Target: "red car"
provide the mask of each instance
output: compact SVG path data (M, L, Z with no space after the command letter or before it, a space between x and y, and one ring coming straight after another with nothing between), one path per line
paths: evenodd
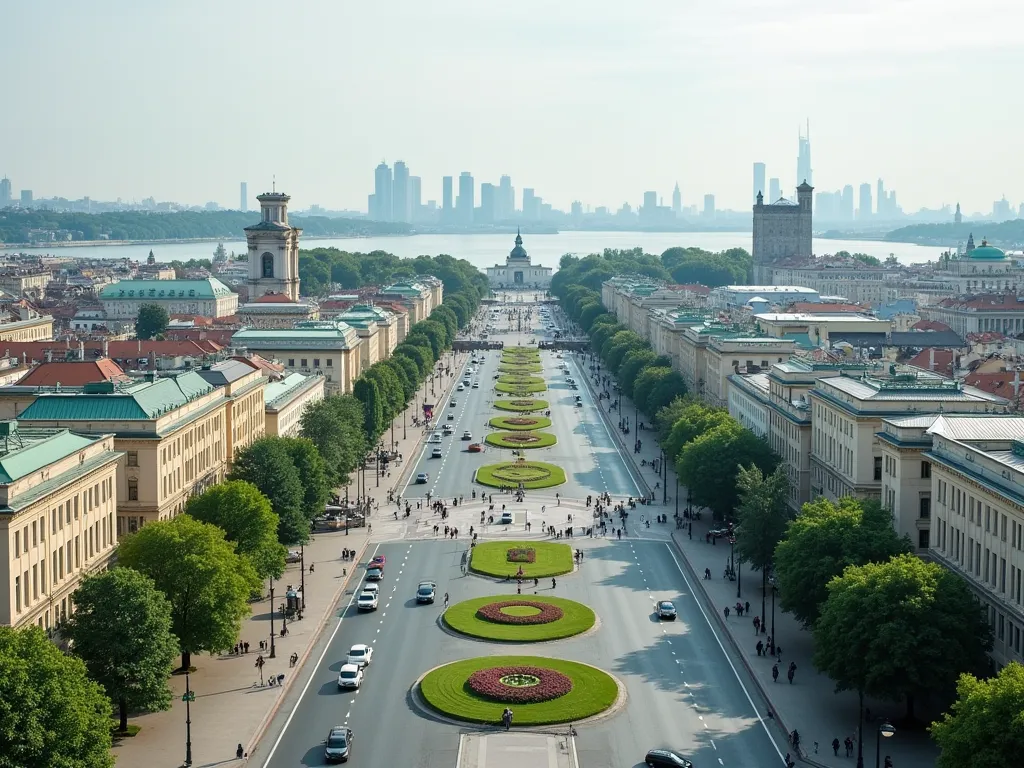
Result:
M386 557L383 555L378 555L373 558L369 565L366 567L371 568L382 568L386 563Z
M468 447L468 452L474 452L478 453L483 451L483 445L479 443L471 443Z

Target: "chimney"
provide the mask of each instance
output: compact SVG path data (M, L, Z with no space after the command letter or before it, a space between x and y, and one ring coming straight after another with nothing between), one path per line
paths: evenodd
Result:
M109 356L109 341L105 336L102 341L102 356L105 358Z
M85 360L85 356L84 341L79 342L78 358L81 362Z
M1014 373L1014 377L1012 383L1013 390L1014 394L1014 402L1017 402L1020 385L1021 382L1020 377L1020 370L1015 367Z
M934 372L935 368L935 350L933 346L929 350L929 370Z
M138 347L138 351L141 355L142 348L141 350L141 339L139 339L137 341Z
M45 352L45 362L50 363L52 362L53 358L53 354L51 349L46 349Z

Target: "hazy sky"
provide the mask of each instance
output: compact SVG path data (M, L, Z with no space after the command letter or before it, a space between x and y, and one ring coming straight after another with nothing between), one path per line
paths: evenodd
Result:
M0 0L4 78L0 132L0 174L42 196L172 200L238 206L238 181L248 180L251 195L270 187L273 173L296 207L365 208L375 164L403 159L423 181L423 198L441 198L441 176L471 170L478 184L510 173L518 196L526 185L560 208L577 199L590 206L640 202L644 190L657 189L667 202L678 179L686 205L714 192L719 208L749 206L754 160L763 160L788 192L796 183L797 128L810 118L815 188L822 190L883 178L907 211L961 201L965 211L987 210L1003 193L1015 205L1024 199L1024 166L1020 146L1023 5L1009 0L707 0L276 0Z

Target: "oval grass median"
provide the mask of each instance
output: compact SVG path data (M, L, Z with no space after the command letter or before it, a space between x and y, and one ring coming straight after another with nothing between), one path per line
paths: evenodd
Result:
M443 715L466 722L500 724L504 708L511 706L514 711L513 726L537 726L580 721L598 714L611 707L618 698L618 685L614 678L595 667L567 660L530 656L488 656L452 662L432 670L423 677L419 684L420 694L427 705Z
M516 431L511 432L504 432L492 433L485 436L485 442L490 445L501 448L520 449L527 449L546 448L555 445L557 441L556 436L551 432Z
M566 476L564 470L550 463L521 459L517 461L486 465L477 470L476 481L483 485L499 488L517 488L520 484L527 489L538 489L552 487L566 483Z
M489 421L489 425L497 429L516 431L528 431L550 427L552 423L551 419L543 416L496 416Z
M543 370L543 366L539 363L527 362L518 363L506 362L501 362L498 366L499 373L524 374L539 373Z
M596 622L596 617L592 609L585 605L569 599L550 597L539 597L530 595L528 599L520 599L516 596L494 596L470 599L451 606L443 613L443 621L452 630L476 638L509 642L535 642L562 639L583 633L593 627ZM542 606L550 606L557 609L557 617L546 621ZM519 566L519 562L509 563L514 575ZM503 621L502 616L510 617L508 621Z
M535 383L512 383L498 382L495 386L495 390L502 393L518 395L522 394L526 395L545 391L547 388L542 379L538 379Z
M525 413L541 410L545 410L549 408L549 403L545 400L529 398L518 399L496 400L493 404L495 409Z
M549 578L572 572L574 567L572 548L568 544L538 541L497 541L479 543L473 548L470 560L470 569L477 573L503 579L510 576L514 578L520 569L524 578ZM527 552L527 556L519 555Z

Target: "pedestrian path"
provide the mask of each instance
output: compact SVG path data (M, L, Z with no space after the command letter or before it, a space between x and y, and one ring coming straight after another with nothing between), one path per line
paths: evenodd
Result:
M847 758L844 743L848 736L856 745L858 720L858 702L856 692L835 692L834 682L813 668L813 636L776 605L773 617L771 585L763 592L760 572L738 568L739 581L725 579L725 567L730 558L730 547L725 539L706 538L713 525L710 512L704 509L701 521L693 522L692 532L672 529L671 537L682 556L690 585L705 602L717 625L758 686L755 702L771 712L784 737L796 729L800 735L800 757L808 764L832 768L855 765L857 749ZM686 508L687 489L681 484L676 498L676 476L670 463L667 475L668 501L662 505L664 489L654 490L658 480L650 464L661 456L654 431L635 429L632 402L620 394L620 409L609 412L614 427L620 412L630 417L630 435L613 429L625 454L630 456L656 494L656 505L648 508L652 515L663 509L670 515ZM881 757L892 756L894 768L933 768L939 751L923 729L910 731L898 727L895 735L881 743ZM865 766L874 762L878 729L883 717L901 718L903 705L865 699L865 706L874 720L863 723L863 748ZM781 663L757 652L758 639L766 644L770 633L781 650ZM629 518L630 536L649 535L660 525L645 529L635 512ZM768 630L755 635L753 616L763 616ZM791 683L788 679L787 670L792 662L797 666ZM736 615L737 601L744 607L743 616ZM780 671L777 682L772 677L776 662ZM634 452L636 437L641 439L641 451ZM836 755L832 750L833 738L840 742ZM607 412L611 401L604 400L601 407ZM712 578L704 580L705 568Z

